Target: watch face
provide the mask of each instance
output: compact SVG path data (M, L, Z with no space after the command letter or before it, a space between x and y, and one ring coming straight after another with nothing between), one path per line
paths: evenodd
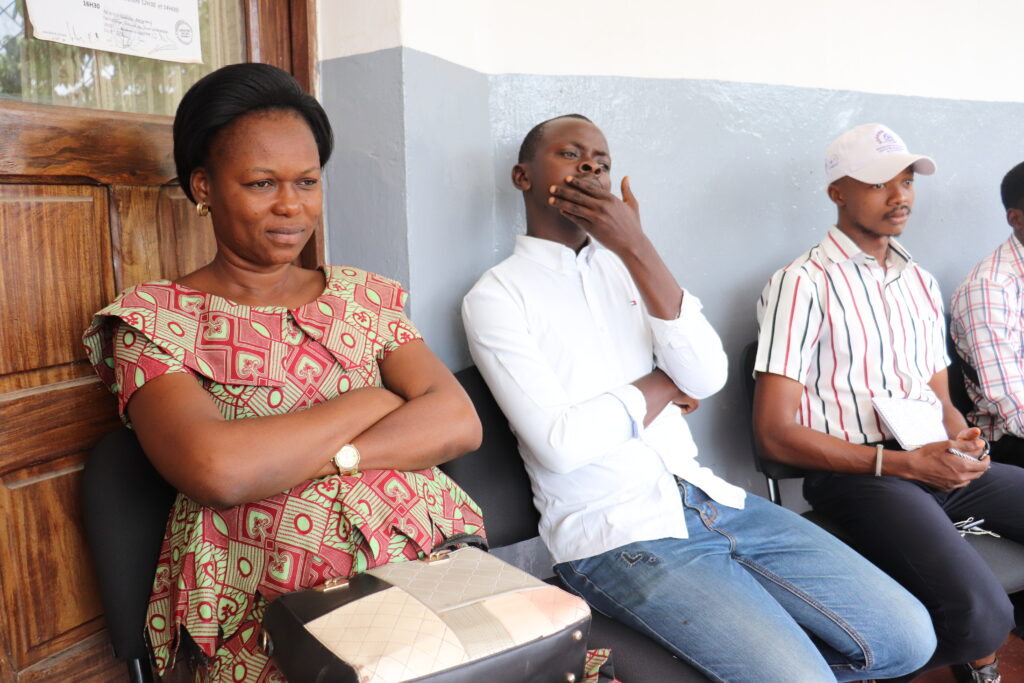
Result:
M360 455L357 449L349 443L340 449L337 455L337 464L344 470L352 470L358 467Z

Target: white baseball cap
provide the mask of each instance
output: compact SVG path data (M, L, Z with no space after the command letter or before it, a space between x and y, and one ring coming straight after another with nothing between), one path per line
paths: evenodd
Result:
M932 175L937 167L933 159L927 156L911 154L900 137L886 126L875 122L858 126L842 134L831 143L826 151L825 166L827 180L829 184L847 175L862 182L871 184L887 182L904 169L912 165L915 174Z

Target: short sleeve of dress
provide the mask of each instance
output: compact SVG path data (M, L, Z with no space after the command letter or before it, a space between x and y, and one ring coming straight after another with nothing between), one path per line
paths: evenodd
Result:
M382 361L392 352L404 344L422 338L421 334L411 321L405 314L403 310L382 310L379 333L384 341L377 354L377 360Z
M379 301L376 333L379 341L375 355L377 362L381 361L403 344L422 338L421 334L405 313L405 308L408 298L408 293L398 282L373 273L365 273L365 293L371 301Z
M324 320L333 327L324 338L328 346L348 368L351 363L362 364L373 358L378 363L403 344L422 338L419 331L404 312L408 297L406 290L395 280L350 266L326 266L325 271L328 279L326 295L318 300L320 306L328 305L326 311L333 320Z
M122 321L117 321L114 328L112 346L113 351L115 383L114 390L118 399L118 409L123 421L127 422L125 409L130 398L146 382L168 373L183 373L196 376L182 361L158 346L137 329Z

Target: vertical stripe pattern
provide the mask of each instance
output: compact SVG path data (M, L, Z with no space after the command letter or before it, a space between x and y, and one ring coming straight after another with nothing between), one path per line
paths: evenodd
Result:
M771 276L757 304L759 340L755 371L784 375L805 386L797 416L799 424L857 443L869 443L889 438L870 402L875 395L939 401L927 383L948 365L941 294L934 278L919 266L896 240L891 240L885 269L834 226L823 241Z

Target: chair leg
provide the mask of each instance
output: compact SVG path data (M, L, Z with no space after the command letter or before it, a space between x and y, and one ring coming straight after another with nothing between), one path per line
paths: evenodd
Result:
M777 480L775 478L765 475L767 484L769 501L781 506L781 496Z
M148 662L142 659L137 658L128 661L129 680L133 683L153 683L153 676Z

